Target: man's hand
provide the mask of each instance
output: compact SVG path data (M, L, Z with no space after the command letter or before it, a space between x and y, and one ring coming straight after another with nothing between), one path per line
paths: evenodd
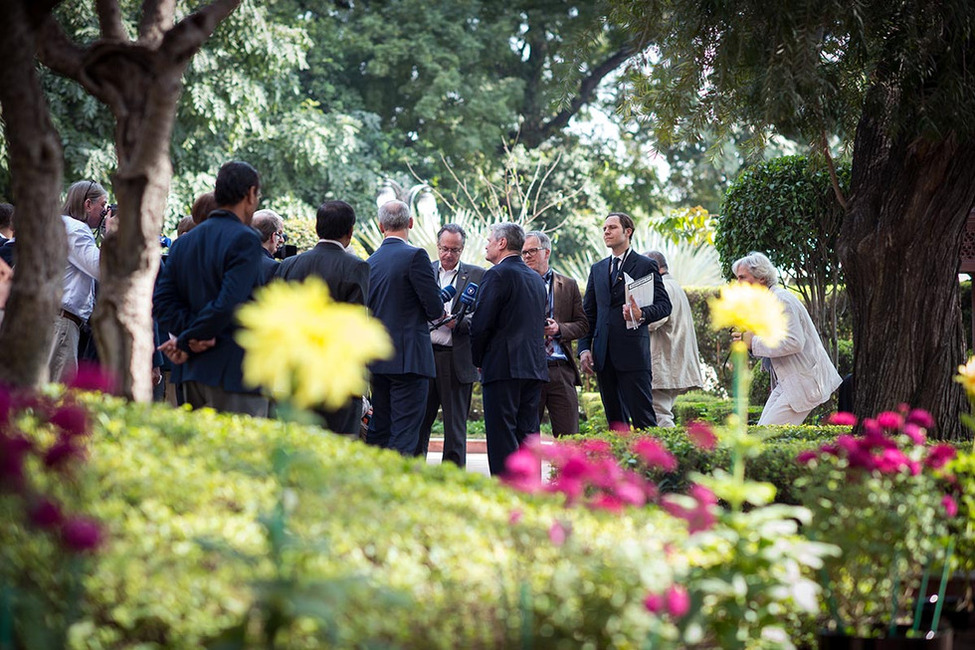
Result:
M548 318L546 320L546 324L544 330L545 335L550 336L556 336L559 332L559 325L554 319Z
M625 320L637 324L642 323L643 319L643 315L642 310L636 301L635 297L631 295L628 303L623 305L623 316Z
M593 360L591 352L592 351L586 350L580 354L580 363L583 373L587 375L594 375Z
M201 353L215 346L216 342L215 337L210 339L204 340L190 339L188 343L190 350L194 353Z
M445 327L452 330L456 327L458 323L458 319L452 315L444 324Z
M157 385L161 383L163 378L162 369L158 367L152 367L152 379L153 385Z
M742 332L733 330L731 334L732 342L742 341L745 343L748 350L751 351L752 345L752 340L755 335L751 332Z
M176 345L176 338L171 336L171 338L159 346L158 346L157 350L161 352L173 363L177 365L185 363L188 358L188 353L180 349Z

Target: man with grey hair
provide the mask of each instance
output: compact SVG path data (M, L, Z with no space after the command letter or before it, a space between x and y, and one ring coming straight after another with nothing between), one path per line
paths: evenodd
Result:
M277 269L278 262L273 256L284 242L284 222L281 216L269 209L263 209L255 212L252 221L252 227L257 230L260 236L262 249L261 264L261 284L265 284L273 278Z
M431 330L431 336L436 368L436 377L430 380L426 412L420 434L416 455L425 457L428 452L431 429L440 409L443 413L444 441L442 455L442 462L452 462L463 468L466 464L467 419L470 409L473 383L477 378L477 370L472 361L469 331L472 309L468 309L462 319L453 318ZM445 224L438 233L438 261L431 263L441 291L452 286L457 293L445 306L452 316L458 316L463 304L459 297L471 283L477 285L481 283L484 271L481 267L459 262L466 243L466 232L459 224Z
M649 324L652 361L652 385L653 405L658 427L675 427L673 405L678 396L692 389L701 388L703 384L696 333L690 305L687 296L676 280L669 272L667 261L660 251L648 251L644 255L657 263L672 309L670 315Z
M381 320L392 338L395 350L395 357L371 364L373 409L366 440L368 444L395 450L405 456L413 456L417 448L420 430L426 408L429 379L436 375L434 357L428 322L446 316L435 276L426 251L408 244L409 231L414 226L408 204L394 200L383 204L378 211L379 227L384 236L382 244L367 260L370 267L368 297L366 303L373 315Z
M545 348L550 381L543 385L539 406L539 418L547 407L552 427L552 433L557 436L578 434L579 428L577 387L582 385L571 342L588 333L589 324L582 305L582 296L575 280L555 272L550 266L552 246L551 239L543 232L533 231L526 234L522 255L526 264L541 276L546 286Z
M522 227L511 222L491 225L485 258L495 265L484 273L477 310L471 320L471 338L473 362L482 369L482 383L489 468L492 475L505 473L507 458L516 451L527 436L539 432L539 403L543 383L549 379L544 346L544 330L546 323L545 286L540 276L525 264L521 256L525 239Z

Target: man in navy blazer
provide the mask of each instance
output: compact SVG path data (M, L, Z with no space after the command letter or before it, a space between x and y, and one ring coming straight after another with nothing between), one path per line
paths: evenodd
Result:
M209 214L207 220L174 242L156 283L153 313L165 338L167 333L175 337L159 347L174 363L183 364L182 379L187 401L195 408L209 406L217 410L267 416L268 400L257 391L244 386L242 375L243 350L234 339L236 309L250 298L253 290L260 283L262 250L259 235L250 225L260 199L260 181L257 171L246 162L228 162L218 172L214 193L218 208Z
M523 229L513 222L491 225L485 258L495 265L484 273L477 308L472 318L470 330L473 362L482 369L482 386L489 467L492 475L504 474L506 458L516 451L527 435L539 433L539 405L543 383L549 380L544 342L544 332L547 314L547 300L545 284L541 277L524 263L521 254L525 238Z
M656 263L630 249L630 241L635 227L632 218L624 213L610 213L604 221L603 230L604 241L613 255L595 263L591 268L583 304L590 326L589 333L579 340L580 360L583 371L591 375L595 370L606 417L611 426L630 425L638 429L656 426L651 387L652 362L647 324L671 315L671 304ZM641 309L632 298L630 304L625 304L625 280L627 275L634 281L652 274L654 283L653 304ZM626 320L639 325L632 329L627 327Z
M382 244L367 260L370 270L367 304L373 315L382 321L394 342L395 354L392 359L375 362L371 365L373 413L366 439L368 444L393 449L406 456L415 455L427 400L428 380L435 376L435 364L428 323L446 316L438 285L428 256L424 250L408 244L408 234L413 225L409 206L400 201L390 201L379 207L379 227L384 236Z
M368 293L370 268L367 262L345 251L352 240L356 215L351 205L342 201L327 201L319 207L316 217L316 231L320 239L315 247L299 255L288 258L277 266L276 277L289 281L301 281L312 275L324 280L334 301L364 306ZM361 427L361 397L354 397L344 406L334 411L318 410L328 428L335 433L357 435Z

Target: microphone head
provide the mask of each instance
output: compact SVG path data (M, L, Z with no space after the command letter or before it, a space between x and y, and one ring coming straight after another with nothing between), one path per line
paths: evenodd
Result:
M461 302L471 307L474 303L478 292L478 284L471 282L465 288L460 298Z
M453 299L456 296L457 292L456 288L452 285L448 285L440 290L440 296L443 303L446 303Z

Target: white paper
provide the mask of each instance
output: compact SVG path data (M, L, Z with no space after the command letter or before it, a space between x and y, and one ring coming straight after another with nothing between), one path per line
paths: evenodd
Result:
M625 298L626 304L630 304L631 297L635 298L637 304L640 308L651 306L654 301L654 278L652 273L645 276L637 280L633 280L627 273L624 273L625 293ZM639 315L635 315L637 321L627 320L626 325L628 329L635 329L640 326L639 319Z

